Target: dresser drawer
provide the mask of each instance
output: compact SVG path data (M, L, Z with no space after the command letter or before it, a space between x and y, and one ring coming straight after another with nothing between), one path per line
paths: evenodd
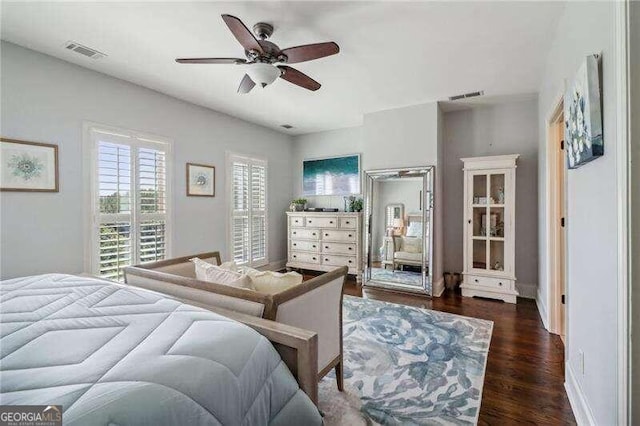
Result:
M329 266L337 266L337 267L341 266L356 267L356 257L352 256L323 255L322 256L322 264Z
M290 226L293 227L303 227L305 226L304 217L305 216L289 216Z
M292 252L290 256L290 261L294 262L307 263L320 264L320 255L318 254L299 252Z
M512 280L504 279L469 275L465 277L466 284L467 284L495 289L512 289Z
M323 241L350 242L356 242L356 235L357 235L355 231L345 230L325 230L321 232Z
M310 226L322 228L337 228L338 224L338 217L307 217L305 226L309 227Z
M339 220L339 227L342 229L356 229L357 225L357 220L356 218L348 217L341 217Z
M298 228L294 228L290 231L292 239L306 239L319 240L321 232L317 229L308 229L306 228L302 229Z
M333 254L337 254L356 255L356 244L339 243L331 242L323 242L321 245L323 253Z
M298 250L302 251L319 252L320 243L316 241L294 240L290 241L291 247L290 246L291 251L298 251Z

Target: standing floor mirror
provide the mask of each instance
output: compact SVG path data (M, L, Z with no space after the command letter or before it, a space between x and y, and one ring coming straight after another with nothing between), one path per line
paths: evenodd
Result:
M369 286L432 295L432 254L433 172L433 166L365 171L365 204L364 264L363 286Z

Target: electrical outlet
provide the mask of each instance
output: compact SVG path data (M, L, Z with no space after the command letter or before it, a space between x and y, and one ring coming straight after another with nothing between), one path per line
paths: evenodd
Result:
M584 375L585 373L585 369L584 352L581 350L579 350L579 366L581 374Z

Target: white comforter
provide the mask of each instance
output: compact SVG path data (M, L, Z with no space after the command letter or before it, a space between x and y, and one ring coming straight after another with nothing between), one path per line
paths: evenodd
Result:
M156 293L90 278L57 274L49 274L0 282L0 404L63 405L64 424L207 425L321 424L321 419L316 408L301 390L269 341L250 328L208 311L184 304Z

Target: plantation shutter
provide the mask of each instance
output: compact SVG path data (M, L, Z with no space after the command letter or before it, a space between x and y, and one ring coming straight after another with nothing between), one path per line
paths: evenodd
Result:
M229 163L231 187L230 193L231 209L230 237L231 257L238 264L249 265L255 267L264 265L268 263L267 248L267 196L266 192L267 172L266 162L259 160L236 156L231 156Z
M124 267L135 264L165 259L168 252L168 192L167 188L168 176L167 158L169 147L167 143L159 142L138 138L132 135L101 132L94 129L92 133L92 140L94 144L95 198L93 237L94 251L92 262L93 273L105 278L122 281Z

